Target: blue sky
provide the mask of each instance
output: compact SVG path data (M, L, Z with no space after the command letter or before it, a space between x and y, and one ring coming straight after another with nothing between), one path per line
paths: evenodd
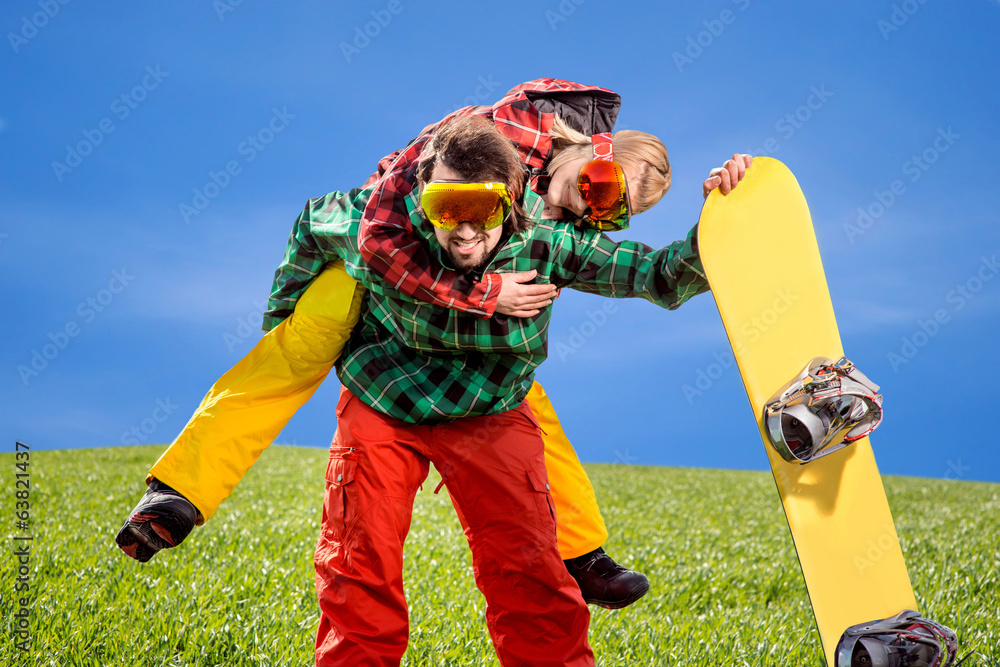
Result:
M886 420L872 438L882 473L1000 482L994 402L1000 299L996 158L1000 153L1000 97L996 91L1000 5L992 1L803 3L717 0L705 3L604 3L588 0L505 3L285 3L281 9L231 1L104 5L36 0L5 3L0 75L0 254L8 316L1 353L4 443L22 440L37 449L114 446L139 440L126 434L139 426L143 443L169 442L186 422L207 388L259 340L261 313L292 222L308 198L360 184L381 156L404 145L423 126L468 103L491 103L521 81L549 75L604 86L624 97L618 126L657 133L669 148L674 174L672 192L624 235L659 247L684 236L700 214L700 180L735 151L771 154L792 168L809 202L846 350L885 394ZM548 361L539 372L583 461L765 469L766 459L713 301L707 294L670 313L650 305L565 292L555 308ZM333 435L337 383L331 378L289 424L278 441L325 448Z

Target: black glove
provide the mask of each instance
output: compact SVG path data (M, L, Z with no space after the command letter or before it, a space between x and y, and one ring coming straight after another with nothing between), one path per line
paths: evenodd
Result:
M191 532L195 525L198 512L194 505L178 492L155 478L149 485L144 495L116 536L116 543L129 556L143 563L147 562L161 549L176 546Z

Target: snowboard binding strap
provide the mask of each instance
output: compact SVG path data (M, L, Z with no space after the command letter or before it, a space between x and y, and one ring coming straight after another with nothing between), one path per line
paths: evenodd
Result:
M906 610L888 619L859 624L846 629L838 644L836 658L836 667L952 667L957 653L957 637L951 629L920 616L917 611Z
M803 464L832 453L869 434L878 426L882 418L882 395L878 393L879 386L874 384L845 357L835 362L825 357L816 357L809 362L800 374L777 391L764 406L764 418L769 440L785 461Z

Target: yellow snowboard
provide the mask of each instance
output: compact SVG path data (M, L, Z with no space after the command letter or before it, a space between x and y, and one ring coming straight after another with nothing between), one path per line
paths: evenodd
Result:
M864 438L839 451L803 465L784 461L767 438L763 417L763 406L780 387L800 373L809 360L821 356L836 360L844 355L807 203L794 176L779 160L758 156L738 187L725 197L715 190L704 204L699 225L699 247L705 270L740 370L760 435L764 442L811 601L828 665L834 667L837 642L849 626L895 615L905 609L918 610L885 494L868 438Z

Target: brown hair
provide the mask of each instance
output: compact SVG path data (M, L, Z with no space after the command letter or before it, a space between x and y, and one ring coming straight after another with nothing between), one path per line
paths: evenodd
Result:
M614 160L621 165L628 181L633 213L637 214L646 211L659 201L670 188L671 174L666 146L656 137L647 133L631 130L622 130L612 134ZM552 175L557 169L568 162L581 158L591 159L592 153L592 138L575 129L560 117L556 115L551 132L553 147L552 155L546 168L548 174Z
M423 151L417 167L417 182L419 187L431 180L433 170L438 161L460 173L471 182L500 182L505 184L512 197L512 214L505 227L513 233L526 232L535 222L527 217L520 203L525 191L527 172L513 144L497 130L494 124L479 117L466 116L456 118L437 130Z

